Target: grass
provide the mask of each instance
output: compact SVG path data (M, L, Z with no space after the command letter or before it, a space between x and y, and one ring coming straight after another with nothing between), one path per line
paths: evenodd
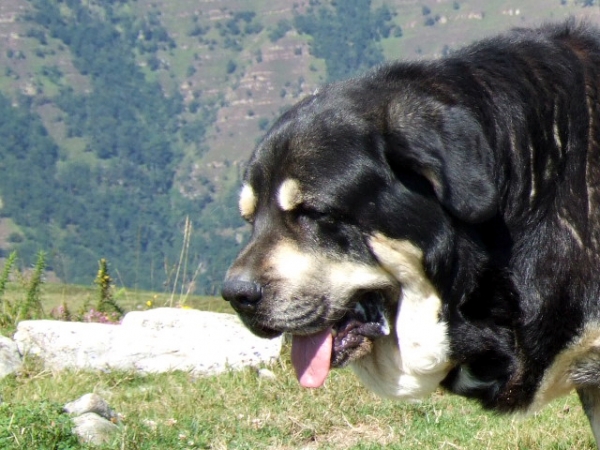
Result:
M26 404L13 405L9 403L0 404L0 448L20 448L55 449L77 448L79 439L71 432L72 425L68 416L62 414L62 406L56 403L40 402L33 409ZM25 424L34 426L22 426Z
M324 387L317 390L301 389L296 382L289 358L289 345L285 344L280 361L269 368L277 375L274 380L258 377L256 367L204 378L181 372L141 376L130 372L47 371L36 358L27 357L20 373L0 379L0 449L73 449L86 447L75 443L69 420L61 411L62 405L92 391L105 398L122 417L115 441L100 448L112 449L362 449L552 449L594 449L594 443L586 420L575 395L558 400L537 414L526 417L505 417L482 411L476 403L439 391L423 402L413 403L381 399L361 387L356 377L347 369L333 371ZM50 284L44 284L39 294L45 311L65 302L73 309L96 300L99 288ZM122 290L115 293L122 308L130 310L148 307L147 301L159 307L169 302L171 295ZM230 311L228 304L219 298L188 297L185 305L206 310ZM10 282L4 294L17 301L27 296L25 288Z
M65 302L71 311L77 311L87 304L93 305L97 302L98 288L94 286L68 285L53 283L48 283L43 286L41 295L43 309L47 313ZM131 311L144 309L148 307L147 303L151 301L152 307L169 306L171 292L160 293L122 288L117 288L114 295L116 300L125 311ZM207 296L189 295L185 300L185 305L197 309L233 313L233 309L221 298ZM9 283L3 297L13 302L23 298L23 287L17 283ZM175 303L179 302L179 296L175 295Z
M381 399L363 389L349 369L334 371L323 389L305 391L297 385L288 360L289 349L285 349L283 360L271 368L278 378L269 380L258 377L254 368L198 379L183 372L143 376L123 372L101 373L67 371L59 373L44 371L37 361L29 361L22 374L0 380L0 389L5 402L0 410L0 424L12 424L0 432L2 448L22 448L11 435L26 428L32 448L74 448L70 447L41 447L42 441L36 442L36 435L48 441L57 439L48 428L52 420L57 433L65 442L70 442L60 418L56 416L56 407L89 392L95 392L104 397L122 417L119 436L106 449L177 449L181 448L214 449L445 449L595 449L585 418L574 396L554 402L542 412L526 418L499 417L483 411L472 402L440 392L420 403L404 403Z

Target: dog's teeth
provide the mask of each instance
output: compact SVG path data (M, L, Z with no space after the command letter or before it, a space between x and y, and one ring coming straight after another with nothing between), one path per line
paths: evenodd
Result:
M384 336L385 335L389 335L391 331L388 320L384 314L382 314L381 330Z

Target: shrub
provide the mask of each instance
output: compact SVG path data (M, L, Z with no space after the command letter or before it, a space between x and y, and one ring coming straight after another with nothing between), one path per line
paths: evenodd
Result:
M270 41L274 43L285 36L292 28L291 23L285 19L281 19L277 24L275 28L271 30L268 34Z
M230 60L227 62L226 71L228 75L233 73L235 72L237 68L237 64L232 60Z
M0 275L0 327L12 331L21 320L40 319L44 317L44 313L41 301L41 287L43 283L43 277L45 266L45 252L39 251L36 263L29 276L18 272L17 277L26 289L25 299L19 299L11 301L4 297L5 290L10 277L11 272L17 258L16 251L10 254Z
M45 252L39 251L36 263L27 284L27 289L25 302L21 304L18 320L37 319L41 319L44 315L41 300L41 287L43 283L43 277L46 264L45 263Z
M116 301L113 294L113 282L108 270L108 265L107 260L103 258L99 262L99 268L95 283L99 289L98 299L95 310L91 308L90 313L102 313L108 317L117 317L117 322L124 313L124 311Z

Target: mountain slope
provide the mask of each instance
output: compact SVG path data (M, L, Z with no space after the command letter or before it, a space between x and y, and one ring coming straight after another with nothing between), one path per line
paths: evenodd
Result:
M474 39L516 25L527 25L574 15L600 24L600 7L589 1L433 1L429 2L349 0L333 3L328 1L160 0L65 0L54 2L39 0L1 0L0 5L0 183L0 248L4 253L16 248L27 263L40 248L50 253L50 268L66 282L88 283L93 280L98 258L107 257L123 284L157 289L173 284L183 248L186 264L182 284L199 292L217 293L224 270L248 232L237 216L236 193L243 164L257 140L280 111L326 81L345 77L390 58L437 57ZM194 225L188 242L182 243L187 216Z

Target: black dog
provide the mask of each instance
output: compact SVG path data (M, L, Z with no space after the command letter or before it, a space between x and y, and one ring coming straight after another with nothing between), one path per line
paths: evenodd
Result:
M600 30L571 22L536 29L521 29L477 43L438 61L390 64L356 79L327 86L286 112L262 140L249 162L240 199L241 214L253 225L253 237L230 268L222 291L250 329L265 338L286 332L293 336L292 358L302 385L321 386L330 368L350 364L368 387L387 397L410 398L426 395L441 385L455 393L479 399L485 407L501 411L532 410L576 388L599 442L600 429Z

